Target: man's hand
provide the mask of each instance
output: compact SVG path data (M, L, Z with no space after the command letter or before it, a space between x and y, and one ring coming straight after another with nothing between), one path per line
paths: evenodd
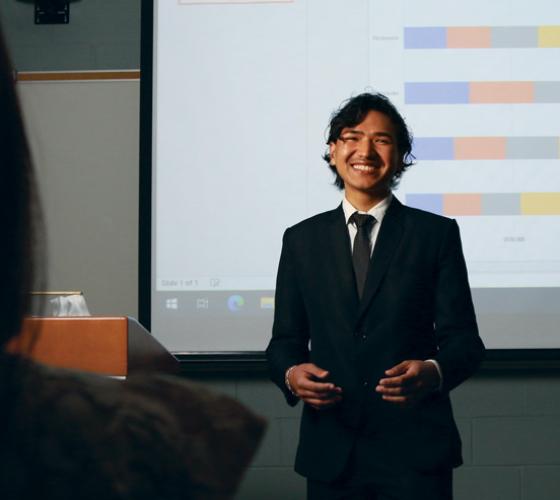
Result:
M417 360L406 360L386 371L387 378L381 378L376 388L376 392L381 393L383 400L403 406L413 406L428 395L438 388L440 383L440 377L436 367L432 362Z
M342 398L342 389L329 382L320 382L328 377L329 372L311 363L296 365L289 373L289 383L293 391L297 397L317 410L321 410L330 407L339 402Z

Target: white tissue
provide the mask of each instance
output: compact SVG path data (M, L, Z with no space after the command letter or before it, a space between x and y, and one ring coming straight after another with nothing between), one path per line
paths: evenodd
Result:
M90 316L90 314L83 295L71 295L67 296L60 296L49 300L52 307L52 316L57 317L84 316Z

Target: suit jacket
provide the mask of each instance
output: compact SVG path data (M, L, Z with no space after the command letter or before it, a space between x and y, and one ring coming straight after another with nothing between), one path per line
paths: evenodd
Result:
M365 436L388 444L388 449L406 449L405 458L409 466L426 471L451 468L461 464L461 443L452 413L448 392L473 373L483 357L484 349L478 331L457 224L454 220L403 206L394 196L382 223L372 256L362 300L358 298L353 270L349 236L342 207L317 215L290 228L285 232L277 279L273 333L267 351L271 378L280 388L291 406L299 401L286 389L284 377L288 367L309 361L330 372L329 380L343 389L343 401L330 409L318 411L304 405L295 467L297 472L311 479L326 481L334 480L343 470L355 440ZM406 359L437 359L443 375L443 387L413 408L402 408L382 400L374 389L385 370Z

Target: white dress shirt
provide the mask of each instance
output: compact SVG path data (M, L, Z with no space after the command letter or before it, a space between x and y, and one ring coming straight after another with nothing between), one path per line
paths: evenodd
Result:
M357 233L357 228L355 223L349 221L350 217L357 211L361 214L368 214L373 216L377 221L372 227L370 235L370 247L372 253L385 213L392 199L392 194L390 194L376 205L366 212L358 210L344 197L342 203L344 213L350 238L351 250L352 252L355 237Z

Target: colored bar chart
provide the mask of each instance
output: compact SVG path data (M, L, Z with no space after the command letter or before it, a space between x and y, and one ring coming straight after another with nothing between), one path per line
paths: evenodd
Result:
M540 81L536 82L526 81L460 81L456 82L405 82L405 103L417 105L432 104L500 104L543 103L560 103L560 81Z
M433 161L446 160L522 160L526 159L553 160L560 159L560 137L545 137L415 137L413 145L413 153L418 161L427 160Z
M507 26L453 27L404 27L404 49L503 49L526 48L560 48L560 26L556 25L546 26Z
M406 195L406 205L441 215L450 216L508 216L531 215L560 215L560 192L544 192L538 193L526 192L524 193L411 193Z
M384 14L370 2L370 85L396 101L413 133L412 153L418 164L405 174L395 193L406 205L458 219L471 281L477 287L510 287L560 286L560 272L552 271L560 251L557 227L560 223L560 32L560 3L549 0L533 0L530 4L473 0L467 2L396 0ZM531 271L536 263L543 266L541 275Z

